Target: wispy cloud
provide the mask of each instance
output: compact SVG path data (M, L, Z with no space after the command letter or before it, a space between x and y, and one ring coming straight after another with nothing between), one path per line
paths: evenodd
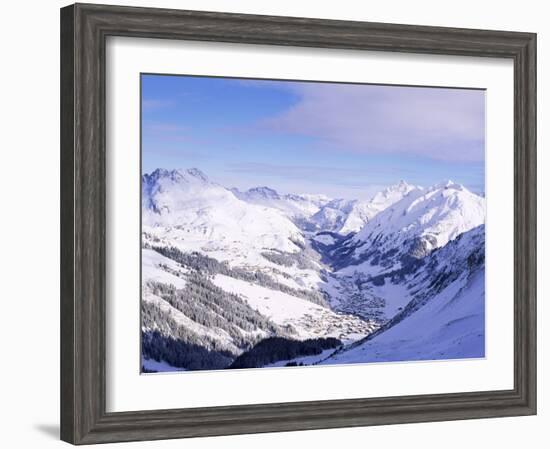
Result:
M180 145L170 145L166 146L160 146L156 147L155 156L164 160L172 165L161 165L159 166L155 165L155 168L148 168L144 171L152 171L157 168L167 168L188 167L191 161L199 160L203 162L209 158L209 156L203 152L197 151L183 147ZM150 157L150 155L145 152L144 157Z
M177 103L173 100L169 99L143 99L142 102L142 107L143 109L148 111L161 109L174 106Z
M292 83L288 86L299 95L300 100L292 107L277 116L264 121L263 125L275 131L318 138L333 149L367 153L405 154L423 156L441 160L456 161L482 161L484 156L485 114L485 100L483 91L475 90L339 84Z
M231 183L247 188L259 185L266 185L276 188L279 192L294 193L323 193L333 197L356 198L369 198L388 184L377 178L368 176L364 170L351 168L314 166L284 164L256 163L249 163L227 164L223 170L228 179L239 180Z
M372 184L372 178L370 179L364 168L328 167L308 165L281 165L265 163L254 163L250 163L228 164L225 171L244 175L248 174L256 176L260 175L262 176L293 180L310 180L316 183L320 180L324 183L330 182L331 184L344 186L361 188L366 186ZM388 173L391 173L391 169L388 169Z
M212 138L200 135L198 137L192 133L192 128L186 125L182 125L177 123L167 122L145 121L143 125L145 140L152 138L157 142L186 142L198 144L205 144L214 142Z
M189 130L189 126L187 126L175 123L163 122L154 122L148 121L144 123L144 129L156 133L176 133L185 132Z

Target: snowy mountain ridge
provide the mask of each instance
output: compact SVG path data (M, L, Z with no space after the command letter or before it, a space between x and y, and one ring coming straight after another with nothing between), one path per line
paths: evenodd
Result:
M207 247L213 250L218 249L218 256L229 258L234 253L233 249L239 249L245 252L251 248L278 248L284 251L295 252L303 242L303 235L290 219L275 209L249 204L240 200L226 188L209 180L207 176L197 169L167 171L160 169L142 177L142 223L144 232L153 234L158 238L174 242L177 246L178 242L185 242L184 248L196 250Z
M376 216L377 214L403 198L413 191L420 190L420 187L411 185L401 180L399 183L388 187L379 192L370 200L345 200L339 199L331 201L323 206L312 218L312 220L320 230L327 230L344 235L357 232L370 220Z
M445 326L441 316L450 321L454 315L432 311L445 303L464 304L453 312L457 316L467 309L478 318L467 321L469 329L457 327L451 338L467 340L472 354L474 344L483 333L480 309L483 299L485 199L450 181L423 188L402 181L381 191L368 201L330 199L322 195L281 194L268 187L256 187L243 192L225 187L212 181L199 169L159 170L142 176L142 323L145 369L214 369L228 367L238 358L271 366L292 361L315 363L334 363L361 358L371 361L403 357L388 335L418 334L403 323L432 321L434 336ZM272 360L261 355L269 345L284 345L289 359ZM439 346L436 350L449 356L460 354ZM306 357L313 346L322 356ZM352 352L361 345L370 351L367 358L362 349ZM433 357L434 352L426 351L422 357ZM342 345L332 357L334 345Z
M284 213L306 231L325 231L336 232L343 235L359 231L365 223L371 219L378 213L404 197L410 192L421 188L401 181L399 183L388 187L379 192L371 200L358 200L332 199L325 195L319 194L280 194L275 190L267 186L253 187L244 192L234 188L230 189L239 199L254 204L275 208Z
M320 208L330 200L326 195L299 194L279 194L275 189L264 186L249 189L243 192L235 188L229 189L236 197L248 203L269 207L279 210L291 219L298 220L306 219L317 212Z
M442 247L459 235L484 223L485 219L485 199L471 192L462 185L448 181L426 189L414 189L401 199L379 213L358 232L333 253L334 258L340 259L338 267L347 267L347 272L358 270L367 271L373 275L386 271L399 268L410 261L422 258L435 249Z

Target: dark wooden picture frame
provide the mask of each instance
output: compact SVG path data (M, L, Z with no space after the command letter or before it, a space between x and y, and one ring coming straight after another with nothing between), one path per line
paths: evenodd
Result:
M61 439L74 444L82 444L328 428L510 416L536 414L536 34L478 30L204 12L77 4L61 9ZM107 36L120 36L309 47L509 58L514 62L514 387L510 390L394 397L336 400L110 413L106 412L105 334L106 308L106 235L105 48Z

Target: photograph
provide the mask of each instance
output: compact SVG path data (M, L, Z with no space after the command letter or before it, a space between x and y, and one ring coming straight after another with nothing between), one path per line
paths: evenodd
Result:
M485 89L449 87L386 85L318 81L254 79L141 73L141 373L231 369L296 367L385 362L405 362L485 358Z

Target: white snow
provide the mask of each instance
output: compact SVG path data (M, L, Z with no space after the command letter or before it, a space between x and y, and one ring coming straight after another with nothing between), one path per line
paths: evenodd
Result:
M308 314L317 315L324 313L327 309L304 299L295 297L283 292L273 290L245 281L218 274L214 278L213 282L225 291L236 294L240 296L247 301L252 308L257 310L263 315L268 317L278 324L285 324L296 321Z
M182 275L187 271L184 268L180 267L176 262L150 249L142 249L142 282L145 283L152 281L166 284L170 284L179 289L184 288L186 283L183 278L165 270L162 266L167 267L171 270Z
M318 234L313 237L313 241L314 240L325 245L330 245L334 244L336 240L335 239L334 237L328 234Z

